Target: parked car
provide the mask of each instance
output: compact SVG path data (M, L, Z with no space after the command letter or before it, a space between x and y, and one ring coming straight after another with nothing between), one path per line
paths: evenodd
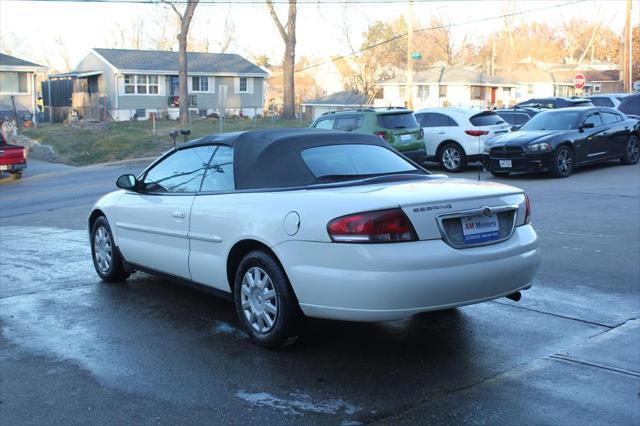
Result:
M325 113L311 124L311 128L339 130L343 131L376 135L387 142L405 156L419 163L423 162L426 156L422 131L413 115L413 111L403 108L383 108L378 109L367 109L347 110Z
M509 108L495 109L494 111L504 120L512 126L510 130L516 130L526 123L529 119L544 110L539 108L527 107L515 107L513 108Z
M510 125L501 118L496 112L477 108L449 107L451 108L431 108L419 110L414 114L424 133L427 160L434 160L438 162L449 172L459 172L464 170L469 162L481 161L482 157L484 142L493 136L510 131Z
M581 98L555 97L549 97L547 98L534 98L517 104L518 107L532 107L549 109L553 109L573 107L581 107L594 106L589 99Z
M628 96L624 98L618 106L617 109L621 112L632 118L640 119L640 94L634 94Z
M4 135L1 131L0 133L0 172L9 173L13 178L18 179L22 177L23 170L27 168L27 156L25 147L18 145L8 144Z
M133 270L145 271L204 286L234 300L240 322L253 341L267 347L280 346L298 333L303 316L351 321L380 321L402 319L420 312L452 308L507 296L518 300L521 290L531 287L540 257L536 233L530 223L530 206L526 195L518 188L493 183L462 180L433 175L401 155L380 138L362 134L310 129L274 129L268 130L207 136L168 151L138 176L122 175L116 182L121 189L103 196L94 207L88 221L93 261L98 276L109 282L126 279Z
M488 155L484 162L486 167L494 176L505 176L517 171L547 171L556 177L568 177L576 167L600 161L620 158L623 164L636 164L640 156L640 128L638 120L630 119L616 110L607 108L581 107L566 109L545 111L537 115L524 125L519 131L497 137L488 142L485 151Z
M603 94L593 95L586 98L591 101L594 106L603 107L608 107L615 108L620 104L624 97L628 96L628 94L622 93L612 93L608 94Z

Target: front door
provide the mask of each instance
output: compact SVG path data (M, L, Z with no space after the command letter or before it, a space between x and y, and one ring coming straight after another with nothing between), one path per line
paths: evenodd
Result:
M188 262L189 252L189 242L190 216L195 194L199 190L204 172L212 153L211 146L202 146L178 150L165 157L151 168L141 177L142 185L140 192L126 192L118 202L115 211L115 224L118 246L124 257L127 261L144 267L183 278L191 279Z
M586 160L593 160L605 156L609 149L608 147L609 143L607 130L607 126L603 126L602 120L599 112L594 112L586 115L582 125L590 123L593 124L593 128L584 128L585 138L585 143L587 148L586 152L587 156Z

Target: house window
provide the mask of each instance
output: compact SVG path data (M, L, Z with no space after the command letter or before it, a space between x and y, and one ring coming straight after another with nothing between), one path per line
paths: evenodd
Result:
M124 75L124 90L125 94L159 94L159 80L157 75Z
M196 76L192 77L192 91L197 92L208 92L209 88L208 87L208 77L207 77Z
M403 99L406 97L406 86L399 86L399 97Z
M485 98L485 88L481 86L471 86L471 99L474 100L481 100Z
M239 92L244 93L246 93L248 90L248 85L247 78L245 77L240 77L239 80Z
M530 84L528 85L527 86L527 93L529 94L533 94L533 86L534 85Z
M22 72L0 72L0 93L5 93L9 94L18 93L28 93L29 89L28 84L28 73Z
M595 93L597 93L601 91L601 87L600 83L597 83L593 85L592 91Z
M439 97L446 97L447 95L447 86L445 85L440 85L439 88Z
M429 86L421 85L419 86L418 87L418 91L417 96L418 98L423 100L428 98L429 96Z

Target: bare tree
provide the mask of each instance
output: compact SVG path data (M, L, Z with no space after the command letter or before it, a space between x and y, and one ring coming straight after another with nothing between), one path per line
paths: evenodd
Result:
M67 72L71 70L71 66L70 59L67 48L60 36L56 36L54 40L56 44L58 47L60 57L62 60L64 64L64 70L61 71Z
M295 65L296 29L296 21L297 9L296 0L289 0L288 17L286 24L286 29L279 19L275 11L272 0L266 0L266 4L270 14L280 34L285 45L285 50L283 64L283 76L284 80L283 89L283 118L287 119L291 119L295 118L295 85L294 81Z
M234 23L231 17L229 12L225 18L223 31L223 35L222 40L218 43L219 47L219 52L224 54L228 50L231 44L235 39L235 33L236 29Z
M175 4L167 0L162 0L162 2L170 5L177 16L180 24L180 31L177 36L179 45L179 119L182 126L186 126L189 121L188 112L189 114L188 86L187 69L188 71L187 55L188 33L190 25L194 15L195 9L200 0L188 0L184 12L180 12Z

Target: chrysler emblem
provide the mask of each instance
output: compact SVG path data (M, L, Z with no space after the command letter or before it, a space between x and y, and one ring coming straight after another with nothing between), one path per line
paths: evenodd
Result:
M482 212L485 216L490 217L492 214L492 210L488 207L484 207Z

